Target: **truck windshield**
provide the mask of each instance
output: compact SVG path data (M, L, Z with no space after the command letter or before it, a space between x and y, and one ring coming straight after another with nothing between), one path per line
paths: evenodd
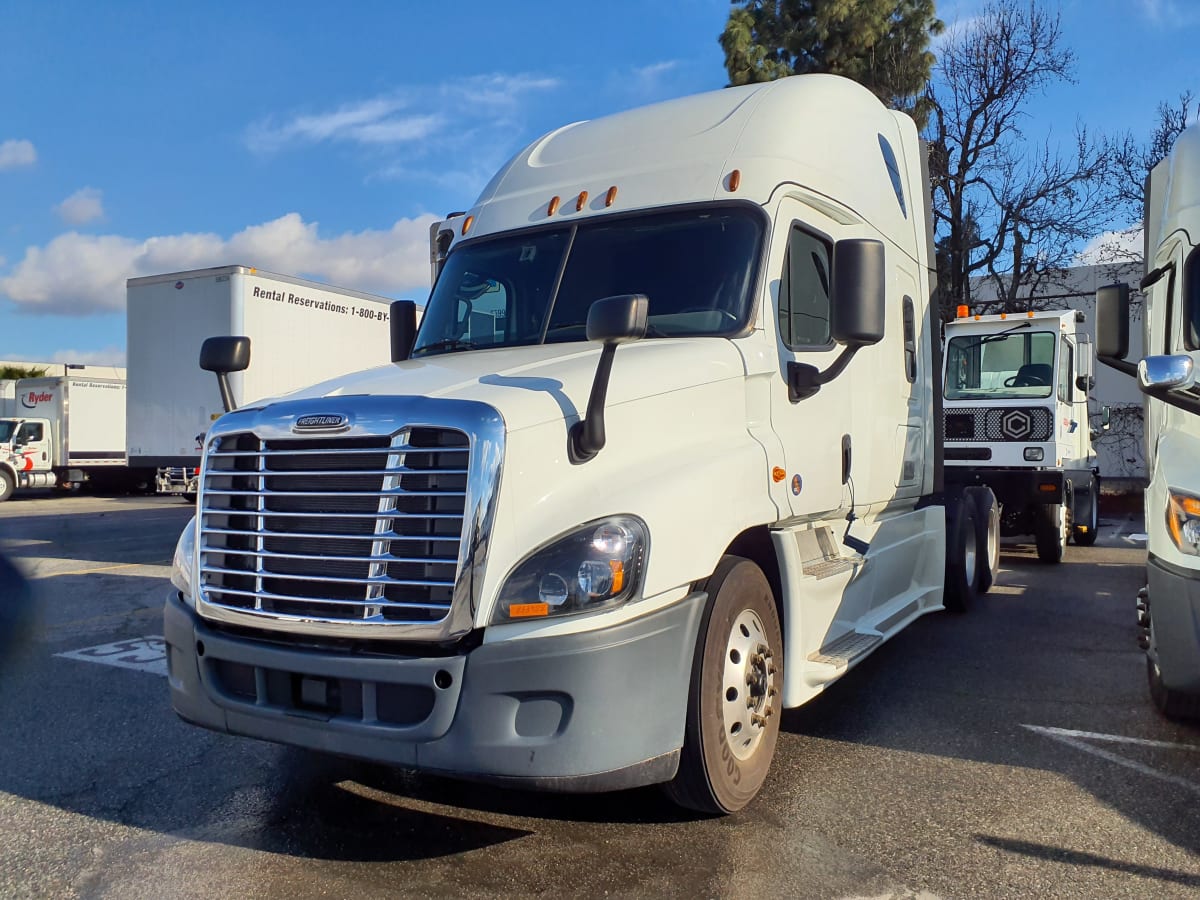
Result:
M958 335L948 342L944 396L947 400L1043 398L1049 397L1054 390L1055 378L1054 360L1056 336L1048 332L1025 333L987 336L975 335Z
M739 331L749 315L751 294L764 228L758 212L746 207L715 207L584 222L574 227L496 237L465 245L451 253L429 299L414 348L414 358L462 350L586 340L585 327L589 308L595 300L619 294L644 294L649 298L648 337L727 335Z
M11 441L14 431L17 426L16 422L12 420L0 420L0 442L7 443Z

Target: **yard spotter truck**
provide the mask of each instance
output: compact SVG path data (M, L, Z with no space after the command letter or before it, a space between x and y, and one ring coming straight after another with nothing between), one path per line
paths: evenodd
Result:
M217 335L250 336L254 347L253 363L231 379L231 388L248 403L389 360L389 298L238 265L130 278L127 282L127 340L129 363L129 414L124 442L132 465L155 469L158 492L182 494L186 502L194 502L204 432L224 410L218 386L202 370L179 366L180 359L195 360L205 338Z
M1144 218L1145 274L1140 283L1146 299L1142 317L1145 359L1129 362L1129 286L1112 284L1097 291L1097 352L1102 362L1138 379L1145 401L1146 458L1149 482L1144 494L1145 522L1148 540L1147 584L1135 601L1140 645L1146 651L1149 692L1156 707L1168 717L1200 717L1200 393L1195 380L1200 359L1200 126L1192 126L1179 136L1171 154L1152 169L1147 180Z
M988 485L999 502L1000 529L990 528L992 536L1034 535L1039 560L1060 563L1065 545L1070 538L1079 546L1092 546L1098 534L1099 472L1088 422L1087 396L1094 386L1093 344L1082 328L1083 314L1077 311L1031 311L1023 314L973 315L963 305L956 319L945 326L945 362L944 395L946 481L953 486ZM999 543L988 545L986 552L996 557Z
M197 516L179 538L164 618L172 704L182 718L207 728L444 775L559 791L604 791L662 782L678 804L714 814L739 810L755 796L768 772L783 710L807 702L923 613L968 606L978 589L995 498L987 487L943 487L939 320L931 301L931 242L922 151L912 122L851 81L819 74L701 94L558 129L533 142L497 173L474 205L433 234L441 267L418 331L411 302L393 306L393 363L225 414L205 438ZM223 377L240 365L244 341L207 343L202 365Z
M87 483L102 489L141 489L149 485L153 472L129 467L124 448L124 429L126 406L126 385L123 368L103 367L79 367L79 372L65 376L16 379L0 410L0 501L8 500L17 489L76 485Z

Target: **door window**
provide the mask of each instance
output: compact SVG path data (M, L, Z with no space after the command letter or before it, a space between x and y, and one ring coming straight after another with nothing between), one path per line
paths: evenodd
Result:
M828 244L797 226L792 227L779 293L779 328L784 343L789 349L826 348L831 344L830 316L830 253Z
M1072 402L1073 396L1072 392L1073 348L1069 341L1063 338L1059 362L1058 387L1058 398L1061 402L1068 403Z
M28 443L42 440L43 434L43 423L37 423L27 422L22 424L18 430L16 438L16 443Z

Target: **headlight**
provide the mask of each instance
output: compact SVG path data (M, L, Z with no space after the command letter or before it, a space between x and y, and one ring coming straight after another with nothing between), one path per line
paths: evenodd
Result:
M193 516L186 525L178 540L172 561L171 582L182 594L187 602L194 604L192 577L196 543L196 520Z
M1040 447L1026 447L1024 450L1024 459L1027 461L1043 461L1044 457L1044 448Z
M1172 490L1168 494L1167 523L1168 530L1176 546L1184 553L1190 555L1200 555L1200 499L1192 495Z
M491 624L595 611L619 606L633 596L639 587L648 541L647 527L640 520L627 516L619 516L589 523L536 551L515 567L502 586Z

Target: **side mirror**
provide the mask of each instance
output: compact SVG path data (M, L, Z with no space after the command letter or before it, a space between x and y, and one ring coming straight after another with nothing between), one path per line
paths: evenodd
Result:
M573 425L569 433L568 450L573 462L580 463L592 459L606 444L604 410L615 350L618 345L644 338L648 323L648 299L645 295L631 294L614 296L595 301L589 308L586 326L586 335L589 341L602 343L603 347L593 383L585 417Z
M1086 375L1079 375L1074 382L1077 389L1083 392L1089 392L1095 388L1095 380L1094 376Z
M831 334L837 343L856 348L875 344L882 340L885 334L886 273L883 243L877 240L861 239L845 239L835 244L833 259L833 291L831 317Z
M1104 405L1101 410L1101 426L1103 430L1109 430L1111 426L1111 418L1112 414L1111 407Z
M845 348L824 372L810 364L790 361L786 364L790 402L796 403L817 393L822 386L839 376L859 349L880 342L885 334L886 276L884 246L880 241L865 239L844 239L834 246L831 327L832 339Z
M1099 288L1096 293L1096 351L1098 356L1116 359L1125 359L1129 349L1129 299L1130 293L1128 284L1113 284Z
M1188 355L1180 355L1162 355L1146 357L1138 363L1138 383L1143 392L1153 395L1167 392L1188 390L1197 382L1193 361Z
M206 339L202 345L199 361L200 368L216 373L224 407L227 413L237 407L227 377L229 373L243 371L248 368L250 361L250 338L245 336L219 336Z
M400 362L410 358L415 340L417 323L416 314L416 303L410 300L398 300L392 302L390 306L390 338L391 358L392 362Z

